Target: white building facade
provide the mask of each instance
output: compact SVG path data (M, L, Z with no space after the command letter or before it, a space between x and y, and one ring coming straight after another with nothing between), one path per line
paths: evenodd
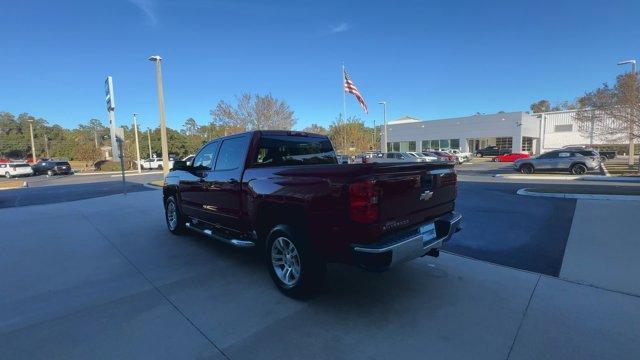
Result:
M624 144L624 137L617 139L594 136L584 124L577 123L574 118L575 110L535 114L523 112L513 112L424 121L409 117L404 117L388 123L388 151L425 151L431 149L459 149L465 152L474 152L485 147L494 145L503 148L509 148L513 153L524 152L537 154L571 145L587 145L600 146Z
M477 115L466 117L424 121L408 117L402 118L387 124L389 151L425 151L429 149L459 149L465 152L472 152L488 146L494 145L504 148L510 148L514 152L527 151L533 153L539 152L540 123L539 119L524 112L513 112L488 115Z

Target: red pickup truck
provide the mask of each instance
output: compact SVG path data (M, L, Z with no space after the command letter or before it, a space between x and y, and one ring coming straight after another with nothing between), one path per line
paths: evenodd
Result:
M163 194L167 226L174 235L191 230L238 247L257 247L264 255L272 278L280 290L288 296L296 297L308 295L321 284L327 261L357 265L370 270L384 270L395 264L426 255L438 256L440 247L460 228L462 216L454 211L457 188L455 172L451 163L404 163L339 164L330 141L326 136L292 131L254 131L228 136L211 141L200 149L190 165L177 160L165 179Z

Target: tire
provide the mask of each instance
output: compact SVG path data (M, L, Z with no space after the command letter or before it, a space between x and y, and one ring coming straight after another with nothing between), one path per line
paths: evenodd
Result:
M47 175L49 176L53 176L54 174L55 173L51 170L47 170Z
M587 169L585 165L581 164L574 164L571 168L570 170L573 175L582 175L586 173L587 171Z
M179 235L185 232L185 220L183 215L181 212L175 197L173 194L166 199L165 204L165 220L168 228L170 232L176 235Z
M283 294L289 297L299 299L306 298L315 293L320 288L326 272L326 265L323 259L314 252L305 236L288 225L277 225L270 232L267 238L265 250L265 258L269 273L274 283Z
M520 169L519 169L522 174L533 174L534 172L534 167L530 164L524 164L520 166Z
M158 165L157 169L162 170L163 168L163 166L162 165Z
M601 156L600 158L600 162L602 163L606 163L607 159L607 157L605 156Z
M494 162L499 162L500 161L498 157L496 157L491 160Z
M479 155L481 158L485 156L481 153L480 153L476 155L477 157Z
M5 174L4 174L7 179L10 179L12 177L10 173L9 172L5 172Z

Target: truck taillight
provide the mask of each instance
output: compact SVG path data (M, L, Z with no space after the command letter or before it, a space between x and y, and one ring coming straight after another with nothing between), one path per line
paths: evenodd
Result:
M379 211L379 204L380 189L375 185L375 181L371 180L366 180L352 183L349 188L349 202L350 200L349 210L350 216L353 221L369 223L376 221L378 219Z

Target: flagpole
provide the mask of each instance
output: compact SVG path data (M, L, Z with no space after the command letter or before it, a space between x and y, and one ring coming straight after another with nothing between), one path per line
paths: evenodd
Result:
M346 101L345 82L345 69L344 62L342 62L342 72L341 76L342 80L342 84L341 89L342 87L343 103L343 112L342 117L343 115L343 120L346 120Z

